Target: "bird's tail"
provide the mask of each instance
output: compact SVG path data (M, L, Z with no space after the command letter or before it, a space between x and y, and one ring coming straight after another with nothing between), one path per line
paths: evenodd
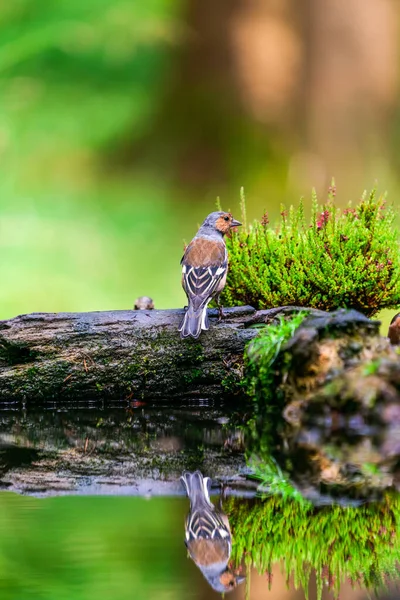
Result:
M209 493L209 489L210 477L204 477L200 471L195 471L194 473L186 472L182 473L181 480L184 485L191 504L192 508L197 505L207 503L210 507L214 508L210 500Z
M195 309L190 302L179 328L181 338L185 338L190 336L197 340L202 330L209 330L209 321L207 313L207 304Z

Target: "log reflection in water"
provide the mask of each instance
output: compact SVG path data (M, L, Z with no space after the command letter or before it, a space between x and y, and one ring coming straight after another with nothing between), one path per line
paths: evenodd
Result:
M253 490L257 487L239 474L246 467L238 428L229 424L234 408L210 402L191 402L179 408L165 406L148 404L134 409L127 404L102 409L56 410L29 409L23 412L0 411L0 486L5 489L34 494L78 493L183 494L178 480L183 470L200 467L207 473L230 482L235 489Z

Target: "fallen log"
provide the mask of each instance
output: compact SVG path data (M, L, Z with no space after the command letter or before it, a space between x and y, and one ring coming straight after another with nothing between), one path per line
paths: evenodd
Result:
M230 392L242 376L243 352L246 344L257 334L257 330L245 328L250 316L253 324L256 311L249 306L225 309L225 321L218 323L216 310L210 310L211 328L196 340L181 340L178 329L184 310L148 310L50 314L38 313L19 316L9 320L0 321L0 402L11 402L23 400L110 399L175 398L186 396L209 398L218 397L225 392Z
M256 324L276 324L282 316L288 318L304 308L287 306L257 311L250 306L225 309L225 320L218 322L218 310L210 310L211 328L196 340L191 339L181 340L178 329L184 310L137 310L82 313L37 313L19 316L9 320L0 321L0 402L30 401L125 400L189 398L216 398L236 392L243 375L243 354L246 346L257 334ZM350 312L344 319L346 324L371 330L377 335L377 325L358 313ZM307 309L309 316L331 329L333 315L312 309ZM311 344L306 353L306 360L315 361L316 350ZM290 346L294 359L298 352L294 337ZM294 374L299 362L297 358L292 365ZM342 318L339 337L344 335ZM390 346L388 340L383 341L385 348ZM305 373L302 366L300 371L302 377Z

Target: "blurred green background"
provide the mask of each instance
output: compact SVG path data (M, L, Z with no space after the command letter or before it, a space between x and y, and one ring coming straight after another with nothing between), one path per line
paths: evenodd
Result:
M398 195L398 151L400 140L398 89L399 60L397 30L400 18L400 8L396 0L372 0L362 4L357 0L308 0L300 3L295 0L85 0L16 0L0 5L0 319L31 311L73 311L131 308L137 295L152 295L158 308L183 306L179 266L184 240L189 241L206 214L214 209L217 195L224 208L238 212L240 185L246 189L249 218L260 216L267 207L272 221L279 212L281 202L295 202L315 186L323 197L333 174L338 186L338 204L345 204L377 181L395 203Z
M155 598L185 598L184 591L190 578L183 567L186 553L183 541L183 501L179 512L176 500L164 499L154 502L138 498L67 497L43 500L19 497L12 494L0 493L1 514L0 519L1 542L0 547L0 589L2 598L7 599L25 598L47 600L106 598L148 600Z

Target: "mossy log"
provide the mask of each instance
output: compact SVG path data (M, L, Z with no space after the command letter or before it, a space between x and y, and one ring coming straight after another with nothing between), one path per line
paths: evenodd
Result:
M131 400L192 397L196 398L216 398L236 391L243 375L243 356L245 345L257 335L257 329L250 327L258 323L274 324L281 315L287 317L301 309L291 306L255 311L251 306L225 309L225 320L219 323L217 310L210 310L211 328L196 340L181 340L178 329L184 310L146 310L79 313L38 313L20 316L0 322L0 402L64 400ZM299 336L310 335L313 327L303 328L286 349L293 353L290 396L296 395L296 388L308 371L319 371L319 355L325 353L323 337L313 334L313 343L306 345L304 358L299 362ZM365 330L372 331L377 335L376 325L358 313L350 311L335 325L334 317L328 313L309 309L310 318L318 320L318 327L334 333L332 337L347 340L349 325L361 333ZM368 357L369 336L358 337L359 348L365 346ZM304 388L314 387L309 378ZM357 352L350 350L352 361ZM304 361L312 367L304 369ZM355 347L351 339L350 349ZM385 340L384 348L390 344ZM321 372L316 379L321 380ZM304 389L300 393L304 398Z
M112 399L173 398L187 396L212 398L230 391L242 376L243 353L245 346L257 333L254 329L246 329L249 318L254 322L255 309L249 307L225 309L225 321L218 323L216 310L210 310L211 328L196 340L181 340L178 329L184 310L148 310L50 314L40 313L24 315L0 322L0 401L12 402L18 400Z

